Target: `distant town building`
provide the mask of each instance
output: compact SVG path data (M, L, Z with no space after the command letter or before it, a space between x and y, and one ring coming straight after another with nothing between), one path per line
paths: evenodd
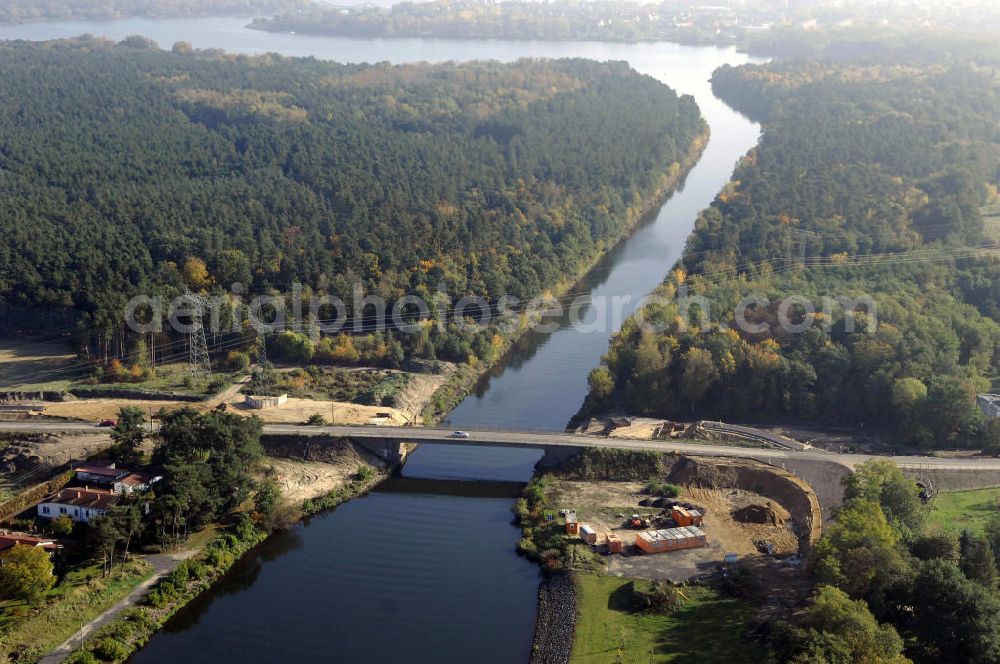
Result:
M113 506L118 502L119 496L112 491L104 489L88 488L76 488L64 488L59 492L43 500L37 507L37 513L39 517L51 519L61 515L65 515L78 522L88 522L97 517L108 513Z

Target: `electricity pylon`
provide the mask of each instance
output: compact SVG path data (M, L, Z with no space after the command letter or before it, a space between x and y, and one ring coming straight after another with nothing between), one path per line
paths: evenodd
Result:
M792 239L798 241L798 259L799 269L804 269L805 265L807 242L810 239L820 239L821 235L818 233L798 228L788 228L787 230Z
M267 325L251 317L250 323L256 333L254 345L258 367L255 378L255 392L261 396L272 396L271 373L267 365L266 340Z
M204 375L210 378L212 374L212 370L203 323L203 318L207 305L205 298L186 290L185 299L191 304L192 312L191 329L189 333L189 372L191 376Z

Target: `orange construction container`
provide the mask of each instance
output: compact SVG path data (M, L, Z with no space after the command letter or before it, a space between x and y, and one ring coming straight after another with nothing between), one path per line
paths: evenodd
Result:
M579 523L578 523L575 511L569 511L565 517L565 526L566 534L572 536L577 536L579 533Z
M636 544L644 553L657 553L696 548L707 545L707 539L703 531L695 526L649 531L640 532L636 539Z
M609 553L622 553L623 549L623 542L617 534L613 533L606 533L606 543Z
M676 505L671 508L671 517L678 527L698 526L702 526L702 514L699 510L689 509Z

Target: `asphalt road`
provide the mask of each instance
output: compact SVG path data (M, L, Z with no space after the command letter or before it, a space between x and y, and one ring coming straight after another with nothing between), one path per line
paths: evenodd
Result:
M780 464L782 459L806 459L830 461L852 468L857 464L877 457L873 455L832 453L808 447L798 450L690 443L673 440L636 440L546 432L480 430L468 429L469 438L453 438L451 429L415 427L357 426L311 426L284 424L264 424L263 434L280 435L348 437L357 439L394 440L417 443L521 447L543 449L553 447L578 447L675 452L681 454L749 458ZM1000 470L1000 458L963 458L955 459L926 456L895 456L890 458L900 467L978 470ZM0 422L0 431L39 433L73 433L103 431L97 426L85 423ZM755 430L764 438L766 432Z

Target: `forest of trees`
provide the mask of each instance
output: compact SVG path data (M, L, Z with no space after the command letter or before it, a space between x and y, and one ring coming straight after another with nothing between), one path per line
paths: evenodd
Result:
M288 291L297 281L309 292L337 295L350 304L355 282L391 301L406 293L432 300L440 285L454 299L470 294L493 300L508 293L525 301L573 275L625 232L649 199L664 193L705 128L695 103L623 64L577 60L429 65L343 65L271 55L252 57L193 50L181 42L169 53L136 36L117 44L89 38L61 42L0 44L0 137L0 297L6 324L31 332L33 312L71 311L86 330L119 330L127 298L137 293L226 292L234 281L244 284L245 292Z
M0 6L0 23L17 23L44 20L97 20L118 19L132 17L159 18L214 15L223 14L248 14L293 11L310 7L312 3L308 0L5 0Z
M928 507L921 502L917 485L889 461L875 460L860 465L846 479L845 501L808 558L808 568L819 587L808 608L798 614L794 624L778 623L771 632L769 641L776 661L798 664L830 664L844 662L899 664L986 664L1000 661L1000 596L997 591L997 555L1000 551L1000 516L993 516L982 533L964 532L957 534L928 523Z
M663 333L643 331L634 319L613 339L604 365L592 374L589 410L602 410L616 403L635 413L681 418L705 417L763 421L794 420L886 427L901 441L927 446L998 445L999 427L984 420L973 402L976 391L987 391L1000 363L1000 265L995 258L996 216L987 224L983 211L997 211L1000 176L1000 81L994 68L970 64L902 65L890 61L854 62L793 61L718 70L713 80L715 90L734 106L764 123L762 142L738 166L731 182L699 219L681 261L659 291L669 299L680 293L708 298L711 322L705 322L697 305L681 320L678 302L645 310L646 320L662 323ZM821 297L870 297L876 304L876 316L835 306L794 334L778 325L778 302L789 296L803 296L821 313ZM770 302L749 307L744 317L760 327L749 331L734 325L737 302L754 293ZM793 322L803 321L804 309L793 306Z

